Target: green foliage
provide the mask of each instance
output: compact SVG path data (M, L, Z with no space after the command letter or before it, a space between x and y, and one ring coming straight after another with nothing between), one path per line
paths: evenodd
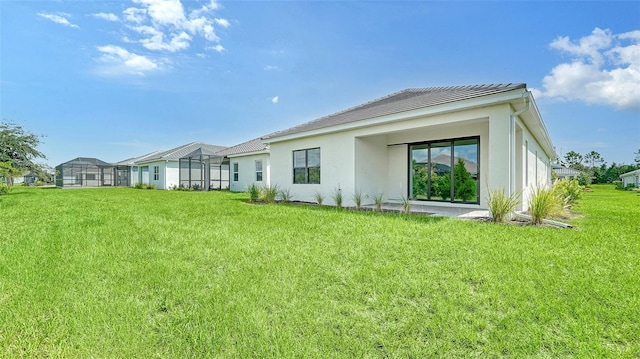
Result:
M584 165L582 163L584 159L582 155L574 151L569 151L569 152L565 154L564 159L565 157L565 164L570 168L576 169L581 171L585 169Z
M413 171L414 171L412 179L412 191L413 197L422 197L426 198L427 196L428 183L427 168L424 166L416 164L418 163L413 159Z
M628 183L625 188L627 190L632 190L636 188L634 184L632 183Z
M342 208L343 199L343 195L341 190L340 188L336 188L334 191L334 193L332 196L332 198L334 201L335 206L339 208Z
M155 190L156 188L156 184L149 184L151 185L147 185L146 188L147 189L151 190Z
M282 201L284 202L288 202L292 201L293 197L293 196L291 193L289 188L285 189L287 190L282 190L279 192L279 196Z
M267 185L263 186L262 191L263 198L266 203L274 203L278 194L279 190L278 185L268 186L270 185Z
M553 184L553 191L559 198L564 199L568 206L572 206L581 198L584 191L584 187L579 184L578 180L572 180L565 179L561 180L556 180Z
M615 187L615 189L619 190L623 190L624 189L623 182L621 180L617 180L613 182L613 183Z
M477 190L476 189L477 185L475 180L471 177L470 173L466 170L464 160L459 157L458 161L454 167L454 192L455 198L459 198L466 202L472 199L475 199Z
M251 202L255 202L260 198L261 192L261 188L257 185L255 183L251 183L247 188L247 191L249 195L250 199Z
M38 158L46 159L46 155L36 149L40 143L40 137L31 133L20 126L12 123L0 123L0 124L0 162L9 162L15 168L21 171L34 170L38 170L41 166L33 162Z
M141 182L137 182L136 184L135 182L134 188L139 189L147 189L147 185Z
M519 203L519 199L521 192L514 193L509 196L507 196L503 188L499 188L501 189L490 191L489 194L488 201L488 205L493 222L504 222L508 215L511 214Z
M588 186L590 185L592 181L592 177L590 172L588 171L584 171L582 172L576 176L576 180L578 181L579 185L584 186Z
M384 202L384 198L382 193L380 193L374 197L374 202L376 211L382 211L382 206Z
M355 204L357 210L361 209L362 203L363 195L361 190L356 189L356 190L353 195L352 198Z
M435 194L440 197L444 200L446 200L450 197L451 187L450 174L445 174L447 175L438 176L436 180L432 184Z
M7 179L8 183L7 182L8 187L13 185L13 180L18 177L22 176L23 171L15 167L9 160L5 162L0 162L0 177Z
M3 182L0 182L0 195L6 194L10 192L11 188L10 186Z
M533 190L528 201L530 215L531 215L533 224L541 224L543 219L562 213L564 208L564 204L563 200L559 198L553 189L540 187Z
M322 205L324 200L324 197L322 193L320 192L316 192L314 195L315 200L318 205Z

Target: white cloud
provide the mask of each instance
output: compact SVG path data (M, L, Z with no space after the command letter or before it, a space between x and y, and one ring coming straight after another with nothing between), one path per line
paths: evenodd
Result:
M112 13L106 13L100 12L102 13L95 13L91 15L93 16L107 21L111 21L114 22L119 21L119 20L118 16Z
M123 11L123 14L126 20L137 24L143 23L145 21L147 12L145 9L141 9L135 8L131 7L133 8L128 8Z
M54 14L42 13L38 13L38 17L39 16L54 22L68 27L79 29L79 26L72 23L68 20L69 14L64 13Z
M230 25L229 21L225 19L217 18L214 19L214 20L216 24L217 24L225 28L229 27Z
M272 71L280 69L277 67L279 66L267 65L262 68L266 71Z
M102 54L100 60L104 65L100 72L105 75L117 75L128 74L143 75L149 72L159 70L161 65L143 56L128 51L121 47L113 45L98 46L97 48Z
M222 45L218 44L218 45L211 47L206 48L209 50L213 50L217 52L222 53L226 51L226 50Z
M571 62L562 63L553 68L550 74L542 78L543 89L533 89L534 96L556 98L562 100L577 100L592 104L605 104L620 110L640 111L640 54L640 29L622 34L613 34L610 30L595 28L591 34L573 42L569 37L559 37L550 44L551 48L573 56Z
M271 102L275 104L279 102L279 96L276 96L272 98L271 101Z
M134 3L142 4L146 9L147 13L155 23L165 25L172 25L176 26L185 20L184 9L181 2L178 0L133 0Z

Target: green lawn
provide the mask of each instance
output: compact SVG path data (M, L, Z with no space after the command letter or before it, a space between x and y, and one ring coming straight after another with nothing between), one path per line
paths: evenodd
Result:
M0 357L306 357L329 358L375 357L640 357L640 194L613 190L611 186L595 186L574 210L585 215L572 221L577 230L505 225L451 219L351 211L296 205L250 205L246 193L156 191L114 188L77 190L18 188L0 199Z

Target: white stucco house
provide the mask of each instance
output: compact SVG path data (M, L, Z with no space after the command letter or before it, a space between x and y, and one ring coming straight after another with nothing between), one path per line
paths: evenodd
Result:
M270 186L270 175L271 177L269 147L259 137L252 140L230 147L218 152L218 154L223 156L228 159L229 167L229 190L239 192L245 191L252 183L260 187Z
M637 188L639 188L640 186L640 169L622 174L620 177L622 181L623 187L625 188L630 185L632 185Z
M392 201L408 198L419 203L437 205L487 208L488 189L504 188L507 193L522 193L520 210L526 210L529 193L533 188L551 185L551 162L556 156L552 143L531 93L522 83L408 89L251 141L252 149L228 154L232 168L232 190L246 190L246 186L253 181L256 161L263 161L263 167L262 182L290 190L296 200L314 202L316 193L321 193L330 204L332 194L340 190L347 206L353 205L351 195L357 191L363 193L363 203L372 203L375 196L379 194Z

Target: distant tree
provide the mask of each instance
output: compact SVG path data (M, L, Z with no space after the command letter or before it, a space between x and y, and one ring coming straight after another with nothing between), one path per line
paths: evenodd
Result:
M412 182L412 193L414 197L422 196L426 197L427 193L428 179L427 173L427 169L424 165L419 165L414 159L413 164L413 168L414 172Z
M564 155L565 163L566 165L571 168L578 170L584 170L584 165L582 164L583 160L583 156L577 152L571 151Z
M466 202L467 201L475 197L476 197L476 181L472 179L470 173L466 170L464 160L459 157L458 161L454 167L454 194L455 198L459 198Z
M589 164L591 169L594 169L601 164L602 164L606 163L599 153L595 151L592 151L590 152L584 156L584 160Z
M12 186L15 178L19 177L23 175L23 171L18 169L12 165L12 163L8 161L4 162L0 162L0 177L6 179L9 186Z
M635 160L636 166L639 166L640 168L640 150L639 148L637 152L634 152L635 156Z
M40 142L40 137L24 129L20 126L12 123L6 123L0 123L0 162L6 162L10 163L12 167L20 171L38 171L42 167L33 161L38 158L46 159L45 155L37 149Z

